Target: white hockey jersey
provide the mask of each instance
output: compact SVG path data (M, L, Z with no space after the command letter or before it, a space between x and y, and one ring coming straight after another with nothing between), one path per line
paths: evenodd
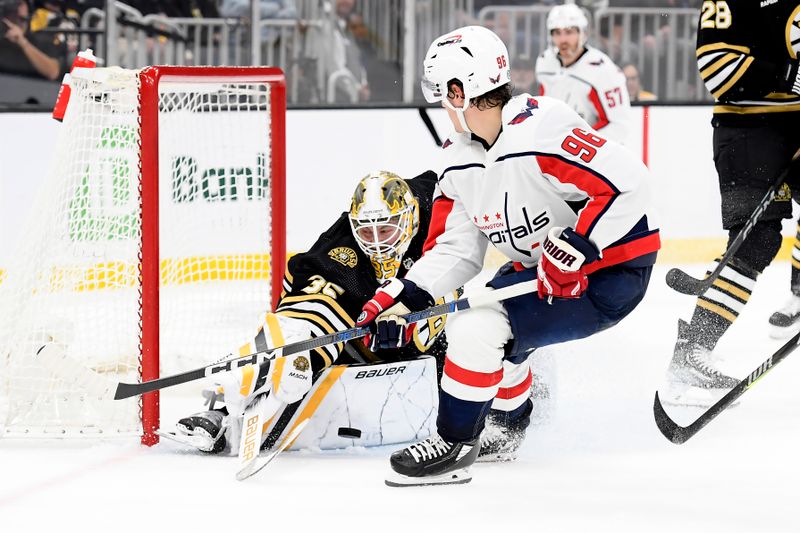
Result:
M625 143L631 130L631 119L630 98L627 89L625 76L606 54L599 50L587 46L577 61L568 67L563 67L554 47L547 48L538 58L535 69L541 95L551 96L565 102L587 121L591 126L607 138L620 142Z
M602 254L601 258L585 267L587 274L606 267L623 263L633 266L653 265L660 243L659 231L650 208L649 172L639 158L622 145L603 138L563 102L549 97L535 97L525 94L513 98L502 110L502 132L491 148L472 134L453 133L443 145L441 165L431 221L423 255L404 276L437 298L462 285L480 272L488 244L492 244L510 259L527 268L535 266L541 253L541 244L551 226L571 227L594 243Z

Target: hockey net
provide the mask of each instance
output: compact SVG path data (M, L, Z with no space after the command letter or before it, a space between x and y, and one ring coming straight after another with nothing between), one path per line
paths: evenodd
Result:
M140 71L116 69L75 69L69 106L61 130L52 172L42 188L20 240L22 245L4 271L0 292L0 436L143 435L144 443L153 443L158 422L158 392L137 399L113 401L115 382L145 380L213 363L252 337L280 291L285 259L284 172L285 87L281 70L268 68L151 67Z

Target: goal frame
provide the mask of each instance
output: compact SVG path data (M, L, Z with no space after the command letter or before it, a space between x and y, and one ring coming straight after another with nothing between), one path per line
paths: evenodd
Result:
M141 381L147 381L159 378L160 370L159 292L160 288L159 218L159 84L163 81L179 81L183 79L195 83L232 81L269 83L270 87L270 164L272 245L270 250L271 302L274 308L280 296L285 267L286 191L285 119L286 109L286 85L283 70L273 67L206 67L150 66L139 72L140 144L139 148L141 220L142 232L139 269L141 278L140 343ZM150 446L159 442L156 432L160 423L160 398L158 390L142 395L140 402L142 429L141 443Z

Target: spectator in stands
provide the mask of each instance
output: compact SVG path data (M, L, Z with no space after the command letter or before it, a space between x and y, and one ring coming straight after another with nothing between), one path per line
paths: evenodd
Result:
M511 70L511 78L513 89L515 95L526 93L531 94L538 94L538 91L535 72L535 62L531 59L516 59Z
M322 64L326 86L326 100L330 102L354 102L369 100L371 93L360 49L351 30L359 27L357 18L350 19L354 16L355 0L336 0L333 12L326 22L318 39L316 38L314 55ZM326 9L331 9L330 4L326 4Z
M642 89L638 70L636 66L628 62L622 69L626 79L626 83L631 102L642 101L652 101L657 99L657 96L651 92Z
M56 42L65 41L69 59L77 54L79 43L79 34L69 31L78 29L80 25L80 16L74 7L70 7L68 0L35 0L34 9L30 19L30 30L34 33L43 30L63 29L66 33L50 34Z
M260 20L291 19L298 19L298 13L294 0L258 0ZM224 17L232 17L236 18L249 19L251 14L251 0L222 0L219 9L220 14ZM267 45L275 45L278 38L279 33L272 28L263 27L261 31L261 41Z
M292 19L297 18L297 9L295 4L295 0L259 0L259 11L261 19ZM250 0L222 0L219 10L220 14L224 17L249 18L251 11Z
M32 77L37 77L53 80L59 79L65 70L66 54L66 45L63 39L56 35L43 33L35 33L30 30L30 9L26 0L0 0L0 65L0 72Z

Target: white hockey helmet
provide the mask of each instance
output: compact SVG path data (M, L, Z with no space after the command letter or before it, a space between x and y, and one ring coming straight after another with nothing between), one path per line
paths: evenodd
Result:
M467 109L472 98L478 97L510 82L510 62L507 49L502 40L492 31L480 26L465 26L443 35L433 41L425 55L421 86L424 97L428 103L442 102L457 113L462 126L465 130L469 131L463 118L463 111ZM448 83L452 80L457 80L462 84L464 92L464 103L462 109L458 109L447 99Z
M349 216L350 224L357 243L364 253L374 259L392 259L401 260L418 230L420 217L418 202L407 183L397 175L386 171L375 171L360 180L353 195Z
M555 29L574 28L578 28L581 34L581 45L585 44L589 22L585 13L580 7L573 3L566 3L566 4L554 6L548 14L546 23L548 34Z

